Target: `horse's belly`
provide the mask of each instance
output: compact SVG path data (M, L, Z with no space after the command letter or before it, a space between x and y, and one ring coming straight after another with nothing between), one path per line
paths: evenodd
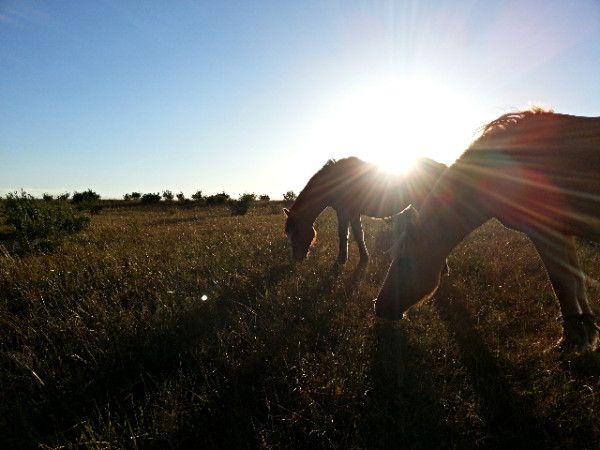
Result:
M517 229L525 232L534 231L544 233L553 232L584 237L592 239L600 239L600 202L583 196L579 197L570 193L552 190L529 189L525 188L519 193L524 195L510 196L510 190L497 193L491 213L508 227Z

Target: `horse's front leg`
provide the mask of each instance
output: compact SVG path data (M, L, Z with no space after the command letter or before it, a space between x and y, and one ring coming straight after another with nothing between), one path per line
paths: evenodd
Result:
M360 215L352 218L350 224L351 222L352 231L357 244L360 256L360 265L366 265L369 259L369 255L364 239L364 232L362 227Z
M600 342L594 315L587 300L587 296L585 284L585 278L578 261L574 240L572 236L552 235L531 237L545 266L555 293L559 300L563 322L563 336L561 346L567 348L573 348L581 350L595 350Z
M348 241L349 221L350 223L349 217L345 214L338 211L337 210L338 227L339 247L338 260L337 260L339 264L346 264L348 257Z

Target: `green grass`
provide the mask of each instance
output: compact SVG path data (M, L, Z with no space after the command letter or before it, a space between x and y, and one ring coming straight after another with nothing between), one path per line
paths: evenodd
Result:
M165 206L119 208L116 202L93 217L90 228L69 238L51 254L14 255L0 247L0 448L330 448L595 448L600 440L598 409L600 360L596 354L566 359L549 350L559 338L558 307L538 257L526 238L492 221L472 234L450 256L451 271L435 299L412 309L409 319L395 324L375 320L370 299L375 298L389 264L390 228L384 221L364 220L372 261L363 273L353 271L359 259L352 241L349 264L341 270L332 265L338 250L334 215L330 210L318 219L319 242L307 262L290 267L283 228L283 214L272 214L272 205L253 209L246 216L231 216L226 207L204 208ZM595 307L600 296L600 247L580 242L580 255L590 279L590 296Z

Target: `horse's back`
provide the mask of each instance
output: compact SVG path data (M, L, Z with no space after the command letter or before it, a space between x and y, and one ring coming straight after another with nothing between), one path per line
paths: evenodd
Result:
M339 166L332 185L331 200L333 207L350 214L361 214L372 217L388 217L400 211L411 204L420 204L431 189L443 171L447 166L431 160L421 160L412 171L403 175L389 173L377 166L354 158L349 159L348 163Z
M534 115L521 122L492 134L488 139L483 138L461 157L464 172L470 174L470 184L480 191L491 213L510 226L518 228L543 228L593 238L600 238L600 119L544 113Z

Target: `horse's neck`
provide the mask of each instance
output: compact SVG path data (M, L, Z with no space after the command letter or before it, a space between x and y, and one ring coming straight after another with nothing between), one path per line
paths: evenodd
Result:
M329 204L329 200L326 195L320 194L320 195L316 192L306 191L306 188L298 197L291 209L305 220L313 223L320 214Z
M420 213L423 236L430 247L427 250L434 259L439 259L442 263L452 250L457 245L471 232L492 217L482 206L479 201L479 194L475 192L468 186L452 183L453 186L437 186L424 203Z

